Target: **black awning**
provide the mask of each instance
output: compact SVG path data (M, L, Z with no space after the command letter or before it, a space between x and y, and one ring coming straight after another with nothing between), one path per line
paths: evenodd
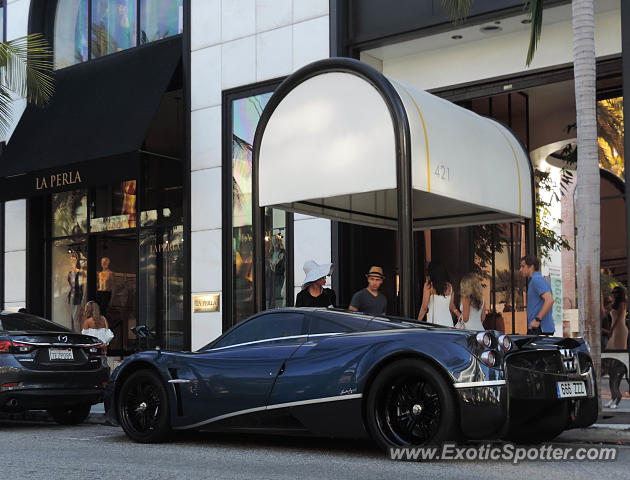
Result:
M56 72L56 88L52 103L45 108L27 107L7 145L0 159L0 178L43 170L48 170L88 160L102 159L140 149L147 131L174 72L182 53L182 40L180 35L171 39L117 53ZM109 168L104 164L103 169Z

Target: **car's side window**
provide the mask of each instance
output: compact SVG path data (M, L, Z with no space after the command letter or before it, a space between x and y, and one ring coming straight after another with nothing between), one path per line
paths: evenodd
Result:
M336 321L330 320L325 318L317 317L310 317L309 326L309 335L332 333L345 333L353 331L345 325Z
M297 336L306 334L304 315L299 313L289 312L275 312L277 313L264 314L248 321L228 334L213 346L213 348L220 348L245 343L277 338Z
M311 315L309 321L309 335L333 333L345 333L365 330L365 328L369 320L362 318L354 318L349 315L342 318L327 318L324 316Z

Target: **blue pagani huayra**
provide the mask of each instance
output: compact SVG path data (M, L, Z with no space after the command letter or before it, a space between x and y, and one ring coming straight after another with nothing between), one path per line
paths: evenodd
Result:
M114 372L106 388L105 405L110 422L120 424L130 438L139 442L167 441L172 430L247 431L374 439L381 447L432 444L451 439L504 438L531 442L551 439L565 429L588 426L596 420L598 411L596 384L588 346L582 339L504 335L497 331L471 332L393 317L374 316L337 310L289 308L262 312L239 324L208 345L195 352L145 351L128 357Z

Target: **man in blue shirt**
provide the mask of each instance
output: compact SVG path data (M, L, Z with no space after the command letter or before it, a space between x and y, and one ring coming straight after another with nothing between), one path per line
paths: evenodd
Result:
M529 279L529 283L527 289L527 333L534 335L553 335L555 330L552 314L552 309L554 301L551 291L551 287L548 281L544 278L540 272L540 260L535 256L527 256L521 257L520 264L520 269L521 275Z

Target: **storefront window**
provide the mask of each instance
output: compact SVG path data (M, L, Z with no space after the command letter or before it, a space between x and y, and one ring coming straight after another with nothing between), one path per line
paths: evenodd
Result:
M286 306L286 252L285 248L286 236L286 215L284 211L266 208L265 213L265 251L266 277L265 281L266 289L266 304L267 308L273 308Z
M87 41L88 31L88 0L59 0L55 18L54 50L55 54L55 68L59 69L88 60L88 45Z
M162 229L142 231L140 242L140 312L141 318L147 319L147 325L150 331L155 332L156 336L153 342L169 349L184 349L184 320L184 277L185 273L183 249L183 227L179 225ZM150 348L154 345L148 344L142 347Z
M91 23L91 53L93 58L102 56L130 48L136 46L136 0L92 0Z
M146 155L143 168L144 174L143 206L140 216L140 223L142 227L158 225L178 225L183 223L183 200L182 171L181 162L175 160L162 158Z
M183 29L183 9L182 0L142 0L140 6L140 43L142 44L164 38L181 33Z
M4 24L5 24L4 20L5 8L5 2L2 0L0 0L0 41L6 41L5 34Z
M135 228L136 224L136 180L128 180L112 185L96 188L94 189L93 198L90 208L90 232L97 232Z
M140 0L138 9L138 0L58 0L54 23L54 42L55 68L59 69L130 48L179 34L183 32L183 0ZM3 34L2 16L4 2L0 1L0 35Z
M73 191L58 193L52 195L52 232L54 237L62 237L87 233L87 192L84 190L75 190Z
M52 250L52 270L53 274L51 287L52 305L52 320L71 329L76 332L80 332L82 327L82 313L87 297L87 243L85 238L81 239L65 239L53 241Z
M110 352L120 354L134 350L135 338L129 329L137 325L137 281L138 249L136 233L109 233L91 236L92 252L88 257L92 263L89 267L91 273L87 280L94 283L88 284L88 291L94 292L91 300L95 300L99 306L102 314L107 318L110 328L115 335L109 346Z
M597 101L598 140L599 148L599 163L601 167L611 171L620 178L624 178L624 130L623 107L623 97L617 97Z
M257 124L264 108L273 92L269 92L262 94L235 100L232 106L233 119L232 132L232 183L233 187L232 198L232 241L233 263L233 316L235 324L254 313L253 254L252 200L252 147Z

